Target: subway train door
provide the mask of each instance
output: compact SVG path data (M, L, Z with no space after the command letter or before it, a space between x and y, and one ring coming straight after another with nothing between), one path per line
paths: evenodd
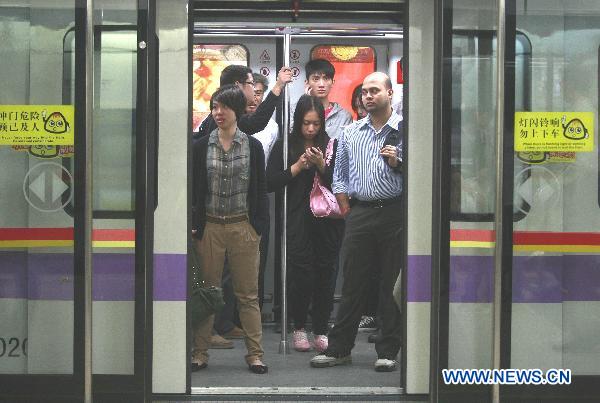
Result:
M305 65L310 59L325 58L332 62L336 67L335 85L330 98L351 112L350 100L353 89L372 71L384 71L394 77L395 105L401 103L402 85L397 81L397 70L402 54L402 31L395 27L354 31L335 26L309 29L284 28L264 23L260 28L206 26L197 23L194 33L193 66L193 125L195 131L209 111L209 96L218 88L220 73L225 66L232 64L246 65L255 72L267 77L271 88L275 83L278 69L285 63L285 41L289 39L289 64L293 72L293 80L288 86L289 100L284 100L291 120L297 99L304 93ZM229 394L243 386L248 393L261 394L308 393L365 394L367 390L388 395L402 394L400 372L392 373L384 379L368 367L358 380L341 371L324 378L308 366L309 355L290 350L287 356L281 356L281 334L274 322L280 321L282 284L281 275L282 219L281 198L271 193L271 223L270 242L265 273L265 303L262 310L263 322L263 346L268 362L275 363L269 377L246 379L245 370L240 371L235 364L239 358L233 358L236 350L212 351L211 356L215 363L211 370L191 374L191 394ZM361 337L361 354L368 355L367 336L365 332ZM280 127L284 126L283 111L278 111L275 115ZM338 296L341 289L341 278L338 282Z
M600 214L598 187L599 166L597 132L599 88L600 3L569 2L553 7L520 0L503 2L457 0L450 2L436 2L437 32L442 40L436 54L441 81L439 138L435 139L439 165L434 165L438 188L434 188L434 210L441 208L433 227L435 254L432 278L435 297L432 312L434 319L431 383L432 400L443 402L591 401L598 400L600 346L598 342L600 294ZM502 371L463 373L461 369L502 369Z
M152 112L155 95L148 88L155 76L154 59L155 51L153 2L129 0L122 2L95 1L93 16L88 15L85 1L30 2L23 6L0 6L0 23L4 39L0 45L0 77L4 84L0 96L0 391L0 402L47 401L78 402L87 401L86 374L90 375L94 400L105 401L119 400L140 401L148 390L150 352L147 339L151 325L146 289L151 280L151 213L153 205L152 156L155 121L145 117ZM93 288L85 293L85 232L91 227ZM91 144L86 143L86 99L93 104ZM86 87L86 58L94 54L94 87ZM93 47L86 48L86 22L92 17ZM84 220L85 199L92 200L93 220ZM91 170L93 192L89 191L85 177L86 170ZM91 359L86 359L85 347L91 341ZM85 308L86 295L90 295L91 310ZM91 331L86 331L85 321L92 318ZM86 151L91 148L93 157L88 160Z

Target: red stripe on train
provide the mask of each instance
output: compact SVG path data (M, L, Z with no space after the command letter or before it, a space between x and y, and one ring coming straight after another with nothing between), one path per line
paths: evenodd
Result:
M0 241L15 240L73 240L73 227L69 228L0 228ZM94 229L92 233L92 239L95 241L135 241L135 230L129 229Z
M515 231L513 235L513 244L518 245L600 245L600 233L590 232L549 232ZM69 228L0 228L0 241L5 240L73 240L73 227ZM495 242L495 231L486 230L453 229L451 233L451 241ZM93 234L93 241L135 241L135 229L94 229Z

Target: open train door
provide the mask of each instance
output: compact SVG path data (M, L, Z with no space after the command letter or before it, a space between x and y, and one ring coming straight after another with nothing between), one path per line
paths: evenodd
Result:
M5 83L0 100L1 129L0 154L0 380L0 402L45 401L78 402L96 400L144 401L150 392L152 293L148 291L152 276L152 213L156 204L154 174L156 121L154 117L157 43L154 32L154 1L131 0L123 2L68 0L52 2L30 2L24 6L0 6L0 22L8 35L0 46L0 76Z

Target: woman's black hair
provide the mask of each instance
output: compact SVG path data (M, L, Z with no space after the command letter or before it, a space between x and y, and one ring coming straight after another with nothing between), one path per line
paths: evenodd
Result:
M320 121L321 127L314 139L315 146L319 148L324 156L329 138L325 129L325 115L324 108L321 102L317 97L306 95L302 95L298 101L294 114L294 121L292 131L289 138L290 144L289 162L293 164L305 151L304 143L305 139L302 133L302 125L306 114L311 111L316 111Z
M237 84L228 84L217 89L213 94L210 101L210 108L212 112L214 101L233 110L236 116L236 120L239 120L241 116L245 113L247 101L244 94Z
M354 112L358 115L358 106L364 107L362 103L362 84L358 84L354 89L352 93L351 104L351 106Z

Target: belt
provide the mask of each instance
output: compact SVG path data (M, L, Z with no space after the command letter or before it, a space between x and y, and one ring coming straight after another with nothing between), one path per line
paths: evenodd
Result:
M354 199L354 205L363 207L376 208L381 208L389 205L398 204L402 202L402 196L385 199L367 200L363 201L363 200Z
M208 215L206 217L206 221L211 223L222 224L230 224L242 222L248 220L248 216L244 214L245 215L241 215L220 217Z

